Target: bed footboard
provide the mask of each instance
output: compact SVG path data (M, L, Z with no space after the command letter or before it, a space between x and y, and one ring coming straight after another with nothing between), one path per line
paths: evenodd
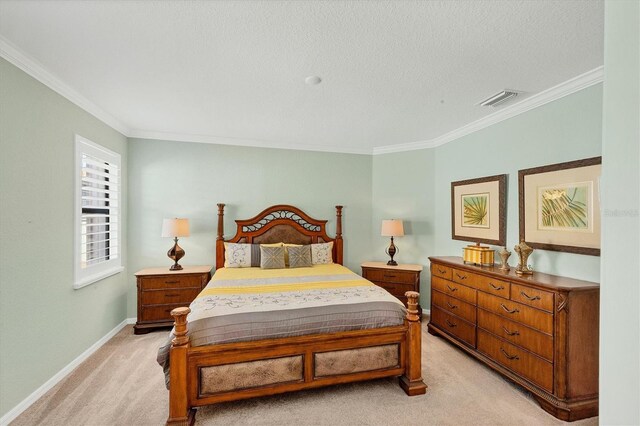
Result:
M394 376L400 376L399 384L409 396L425 394L426 388L421 376L421 324L417 309L419 293L415 292L406 292L409 302L404 325L374 329L362 330L195 347L190 347L186 319L190 308L177 308L172 311L175 321L175 338L172 342L170 357L170 400L168 425L191 425L195 419L194 407L229 401L344 383Z

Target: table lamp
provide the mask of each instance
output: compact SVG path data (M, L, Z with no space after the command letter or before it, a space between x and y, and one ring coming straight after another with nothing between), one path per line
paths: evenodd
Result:
M188 219L180 218L175 218L171 219L163 219L162 233L162 237L174 237L174 246L169 250L167 254L170 259L174 260L175 263L170 267L170 270L183 270L182 266L177 263L185 255L185 251L178 245L178 237L186 237L190 235L189 228L189 223Z
M388 219L382 221L381 236L386 236L391 237L391 241L390 246L386 249L386 253L390 256L391 260L387 262L387 265L394 266L398 266L397 262L393 259L394 255L399 251L394 244L394 237L404 236L403 221L398 219Z

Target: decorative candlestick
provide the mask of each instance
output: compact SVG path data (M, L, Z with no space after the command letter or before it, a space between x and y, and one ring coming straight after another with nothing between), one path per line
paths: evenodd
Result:
M508 264L508 258L513 254L509 251L508 251L506 247L503 247L498 254L500 254L499 255L501 259L501 265L499 268L500 270L505 271L505 272L510 270L510 266Z
M521 275L526 275L533 274L533 270L527 265L527 261L534 249L527 245L523 239L519 244L514 247L514 251L518 254L519 258L519 262L516 268L516 274Z

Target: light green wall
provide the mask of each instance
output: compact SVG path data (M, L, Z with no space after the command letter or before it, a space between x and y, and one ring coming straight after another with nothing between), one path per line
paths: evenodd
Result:
M21 401L126 318L126 271L79 290L73 290L74 260L74 137L76 133L122 154L122 169L126 171L126 138L4 60L0 59L0 244L0 385L0 417ZM126 190L126 173L122 189Z
M601 154L602 85L596 85L436 148L375 156L373 162L373 219L372 232L374 244L383 249L379 234L380 219L394 216L404 219L412 231L412 235L397 240L402 250L398 261L417 263L428 266L428 257L435 255L462 255L462 247L470 243L451 239L450 183L454 181L508 173L507 215L507 244L510 249L518 242L518 170L526 168L596 156ZM536 250L532 256L531 263L536 270L588 280L599 281L600 257ZM424 307L429 305L429 275L426 270L422 275L421 299ZM377 258L383 259L385 254L377 254ZM513 256L509 262L516 262Z
M129 269L132 273L144 267L171 265L166 253L172 244L171 240L160 237L162 219L166 217L185 217L190 219L191 237L180 239L180 244L187 252L181 263L187 265L210 264L214 263L217 216L216 203L226 203L225 237L231 237L235 232L234 219L250 218L271 204L290 204L300 207L311 216L328 220L328 235L335 235L335 205L344 205L343 218L343 232L345 243L345 265L358 272L360 261L367 259L370 248L371 202L371 156L327 153L149 140L129 139ZM132 275L129 280L128 313L130 317L136 316L135 282Z
M434 150L421 150L373 156L372 183L373 187L372 236L372 247L375 251L371 260L385 261L389 259L385 252L390 243L389 238L380 236L382 219L402 218L406 236L395 239L395 244L400 250L394 259L401 263L423 264L424 269L421 275L421 305L425 308L429 307L428 262L427 256L434 252L435 232L434 214L436 207L434 193L435 181Z
M636 1L606 1L605 6L605 74L603 108L603 156L602 201L603 212L600 347L600 422L607 425L640 424L640 288L639 272L640 246L640 226L639 222L640 194L640 3Z

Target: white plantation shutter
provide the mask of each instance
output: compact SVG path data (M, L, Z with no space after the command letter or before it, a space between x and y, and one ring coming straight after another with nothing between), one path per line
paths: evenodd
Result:
M123 270L121 259L121 178L120 155L76 135L76 265L75 288L80 288Z

